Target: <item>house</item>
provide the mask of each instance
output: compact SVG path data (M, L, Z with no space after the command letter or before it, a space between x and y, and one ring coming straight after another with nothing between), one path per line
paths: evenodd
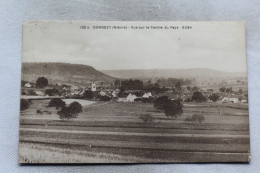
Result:
M150 96L146 93L144 93L142 97L143 98L149 98Z
M118 98L117 102L127 102L126 98L122 97Z
M249 102L245 99L242 99L241 102L242 103L246 103Z
M26 83L24 86L24 87L29 88L33 87L32 86L30 83Z
M84 91L81 87L80 89L74 90L75 91L71 94L74 95L79 95ZM84 94L84 93L83 92L83 94Z
M142 97L143 98L147 98L152 97L152 96L151 92L146 92L148 93L144 93Z
M138 97L136 95L129 93L130 94L126 97L126 101L129 102L134 102L134 100Z
M101 96L107 96L107 93L104 91L100 91L99 94Z
M234 103L238 103L239 101L239 99L235 97L224 97L221 101L224 103L229 102Z
M111 94L112 96L113 97L118 97L119 90L118 92L118 90L114 90L114 92L113 90Z
M238 103L239 101L239 99L234 97L233 98L229 98L229 101L233 103Z
M85 89L81 89L78 94L79 96L83 96L85 92Z

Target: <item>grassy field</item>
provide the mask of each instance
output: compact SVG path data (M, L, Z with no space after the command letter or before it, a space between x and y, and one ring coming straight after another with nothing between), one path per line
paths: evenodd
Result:
M77 119L69 120L60 120L54 108L45 108L50 100L32 100L29 109L21 112L20 125L20 140L19 159L20 163L94 163L98 162L105 163L140 163L147 162L151 163L158 162L191 162L208 161L206 162L248 161L249 151L249 118L247 105L235 104L203 103L199 104L195 103L184 104L184 112L182 116L176 118L166 117L165 114L154 109L152 104L136 103L98 102L84 106L84 111L80 113ZM190 117L195 114L202 115L205 119L201 122L187 121L187 117ZM48 110L48 113L36 114L36 109ZM149 114L151 121L146 122L141 116Z

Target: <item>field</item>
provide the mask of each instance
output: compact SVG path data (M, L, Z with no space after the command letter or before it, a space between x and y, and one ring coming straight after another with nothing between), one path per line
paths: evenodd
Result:
M203 103L194 103L184 104L184 111L183 115L176 118L166 117L165 114L153 108L153 104L137 103L97 102L84 103L84 110L76 119L68 120L60 120L54 108L45 108L50 100L32 100L29 109L21 112L20 123L20 135L19 158L19 163L130 163L140 163L147 162L151 163L160 162L194 162L205 161L209 162L248 161L250 149L249 140L249 117L247 105L237 104ZM187 121L187 117L190 117L195 114L202 115L205 119L201 122ZM48 110L48 113L36 114L36 109ZM145 121L142 117L147 114L151 121Z

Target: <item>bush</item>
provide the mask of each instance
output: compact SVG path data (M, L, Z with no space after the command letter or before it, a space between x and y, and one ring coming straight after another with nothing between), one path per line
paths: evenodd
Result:
M29 108L29 102L27 100L23 99L21 99L20 102L20 111L21 111L25 110Z
M148 98L137 98L133 101L137 102L148 103L153 103L154 101L155 100L151 97Z
M36 111L37 114L41 114L45 113L50 115L52 113L50 111L38 109Z
M140 114L140 119L143 120L143 123L148 124L149 124L153 123L153 119L154 120L152 116L149 114L142 114L141 116Z
M26 95L26 92L22 91L21 94L22 95Z
M52 89L46 89L45 94L51 96L59 95L59 93L58 89L54 89L56 88Z
M187 102L191 102L192 101L191 98L188 98L183 101Z
M35 91L31 89L29 90L28 91L28 95L37 95Z
M51 100L48 105L48 107L55 107L57 109L64 107L65 107L65 103L62 99L58 98L55 98L51 99Z
M194 114L194 115L187 117L186 117L185 121L199 122L200 123L205 120L205 117L202 115Z
M144 103L153 103L154 101L152 97L148 97L150 98L141 98L141 101Z
M42 114L43 112L42 113L41 109L37 109L36 113L38 114Z
M99 99L102 101L110 101L112 99L108 96L99 96Z

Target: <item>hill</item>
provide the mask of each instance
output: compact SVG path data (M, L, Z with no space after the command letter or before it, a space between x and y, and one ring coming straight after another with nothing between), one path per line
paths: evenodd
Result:
M245 77L247 76L246 72L227 72L209 69L201 68L193 68L191 69L150 69L144 70L140 69L134 70L103 70L102 72L110 76L112 76L116 78L135 78L139 79L146 78L197 78L195 79L204 78L228 78Z
M33 82L35 82L36 81L38 77L45 77L52 83L56 83L61 82L69 84L85 84L89 82L95 81L112 82L116 79L97 70L91 66L77 64L61 63L23 63L22 66L22 80Z

